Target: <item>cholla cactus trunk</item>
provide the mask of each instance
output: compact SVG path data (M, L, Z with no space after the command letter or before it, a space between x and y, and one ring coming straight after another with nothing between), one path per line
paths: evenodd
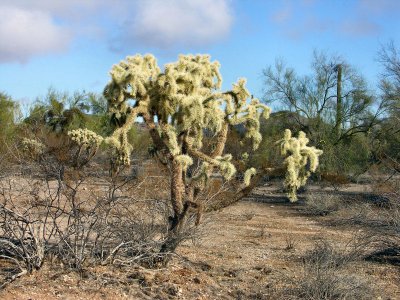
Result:
M212 172L217 168L227 181L234 176L236 170L231 161L233 156L224 153L229 127L241 124L247 129L246 137L253 142L253 147L257 148L261 141L259 117L269 118L270 109L252 97L246 88L244 79L239 79L230 92L219 92L222 80L219 70L219 62L211 62L209 55L181 55L177 62L165 65L164 72L159 68L155 59L152 55L126 57L126 59L113 67L110 73L111 79L104 91L113 118L119 126L111 137L105 139L119 157L116 161L122 164L129 164L131 147L127 141L127 133L138 116L142 117L151 135L157 155L171 172L171 187L170 198L173 214L171 218L170 233L161 251L165 252L174 251L179 242L181 228L189 211L196 212L199 222L203 206L199 198L200 191L205 188ZM203 149L203 139L205 130L214 135L215 141L211 154ZM190 169L195 159L201 164L198 170ZM245 177L248 185L250 177L256 173L252 170Z
M183 208L183 200L184 190L185 188L183 182L183 172L182 167L178 162L174 161L172 163L172 167L171 174L172 172L171 185L171 202L174 212L174 218L176 218L182 214Z
M227 139L229 129L229 125L228 124L224 124L222 129L221 130L218 135L217 140L216 146L211 156L214 158L218 156L222 156L225 146Z

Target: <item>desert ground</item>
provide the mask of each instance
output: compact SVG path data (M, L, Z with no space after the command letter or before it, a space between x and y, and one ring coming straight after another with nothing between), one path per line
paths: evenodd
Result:
M0 293L0 298L5 300L18 299L206 299L318 299L306 294L312 290L323 299L324 292L328 297L338 293L337 299L400 299L400 253L378 252L379 244L368 220L375 221L380 220L378 211L382 210L381 203L370 197L372 188L368 185L356 184L346 185L335 191L331 187L310 186L297 203L290 203L285 197L277 183L266 183L259 187L248 197L229 207L207 214L200 227L201 234L196 238L181 245L167 267L147 268L142 266L116 267L98 267L88 268L81 274L60 266L47 264L40 270L30 275L23 276L6 285ZM339 207L321 214L312 213L304 200L311 195L329 201L331 196L341 194ZM3 272L7 269L3 263Z

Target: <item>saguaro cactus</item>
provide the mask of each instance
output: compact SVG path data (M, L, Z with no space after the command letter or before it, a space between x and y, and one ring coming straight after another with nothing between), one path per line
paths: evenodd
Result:
M255 150L260 143L261 139L259 117L269 118L270 108L260 103L258 99L252 98L245 86L246 80L241 78L233 86L232 91L220 92L222 79L219 70L220 65L217 61L211 62L209 55L180 55L178 61L166 65L161 72L153 55L134 55L113 66L110 73L112 79L105 88L104 94L107 99L112 117L119 126L106 141L114 148L120 164L129 164L131 148L126 134L133 125L138 116L142 117L149 131L158 154L171 170L171 202L174 214L171 219L171 232L177 232L189 209L202 207L197 196L205 185L210 174L216 169L228 180L235 174L236 170L231 162L232 156L223 152L230 126L243 124L246 129L246 137L252 141ZM203 149L203 140L205 131L215 137L211 149ZM250 169L245 175L247 185L256 170ZM200 162L200 168L193 168L193 161ZM172 242L165 250L173 250L175 246Z

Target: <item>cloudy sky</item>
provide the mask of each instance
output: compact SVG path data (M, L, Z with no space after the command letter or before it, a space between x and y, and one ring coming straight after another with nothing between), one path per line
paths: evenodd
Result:
M399 47L400 17L400 0L68 0L0 0L0 90L25 103L32 101L38 96L45 95L49 87L64 91L82 90L100 92L108 80L108 72L111 66L129 55L140 53L152 53L156 55L160 65L175 60L179 53L208 53L221 62L225 90L240 77L247 77L249 90L257 96L262 96L263 80L261 74L265 67L274 63L276 58L282 58L301 74L306 74L309 70L313 50L317 49L342 56L366 76L372 87L381 70L376 60L376 54L380 46L392 39Z

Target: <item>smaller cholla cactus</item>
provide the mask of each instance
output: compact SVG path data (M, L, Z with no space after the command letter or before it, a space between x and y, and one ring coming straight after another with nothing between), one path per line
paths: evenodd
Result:
M33 139L23 138L22 143L22 148L23 152L24 152L30 156L34 159L38 158L39 156L43 154L45 149L45 145L38 141Z
M103 141L103 138L99 135L92 131L87 129L78 129L74 130L68 131L68 135L73 142L78 146L78 149L73 157L72 163L74 167L79 168L83 166L88 163L90 159L94 157L100 145Z
M285 163L287 167L287 171L284 184L288 190L288 196L291 202L295 202L297 198L296 192L300 187L305 185L307 180L313 172L315 172L319 163L319 156L324 152L321 150L307 146L309 140L304 132L300 131L297 138L293 137L290 130L286 129L284 133L284 138L279 141L281 149L281 155L286 157L285 159Z
M68 132L68 136L70 137L72 141L76 143L76 144L85 148L98 148L104 139L99 135L92 131L87 129L75 129L77 130L72 130Z

